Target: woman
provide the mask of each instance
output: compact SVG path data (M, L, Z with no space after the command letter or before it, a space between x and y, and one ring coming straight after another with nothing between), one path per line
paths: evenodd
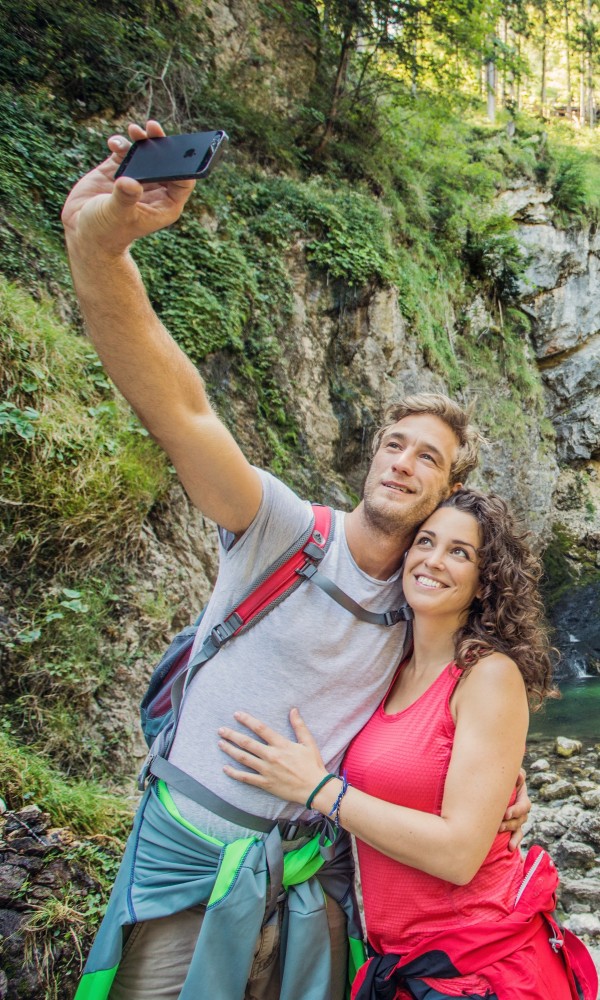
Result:
M584 946L552 921L556 872L547 854L534 847L527 860L507 849L509 834L496 834L514 789L525 746L528 722L528 699L537 706L551 692L552 656L542 624L542 606L536 587L540 566L517 531L505 502L497 497L460 489L424 522L407 554L403 578L405 595L414 612L414 651L400 667L384 701L347 750L344 778L327 775L316 745L296 708L289 715L298 743L286 739L243 712L235 717L260 739L222 728L220 747L250 771L225 766L228 775L329 815L357 838L368 940L375 957L358 973L352 996L439 1000L446 997L498 998L502 1000L597 1000L597 976Z

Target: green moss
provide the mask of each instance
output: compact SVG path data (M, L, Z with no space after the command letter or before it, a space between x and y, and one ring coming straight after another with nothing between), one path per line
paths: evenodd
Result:
M2 391L14 419L0 422L0 443L2 508L7 531L3 553L21 565L34 557L40 563L95 565L119 553L122 560L137 546L142 523L151 506L166 490L169 480L166 460L111 389L89 344L59 322L50 304L37 302L17 288L0 279L0 306Z
M543 558L544 569L543 588L544 596L547 607L552 608L564 594L574 588L578 588L597 581L600 575L592 553L585 547L561 525L557 523L553 526L551 539L545 550Z
M32 801L49 813L53 826L68 826L81 835L92 836L109 832L116 838L123 837L127 834L131 819L132 809L123 798L110 794L98 784L84 780L67 780L50 762L45 756L19 744L6 730L0 729L0 789L10 809L17 809Z
M115 729L110 713L98 717L98 704L103 705L115 672L126 658L125 645L114 641L119 628L118 604L123 600L113 588L117 583L113 567L102 567L100 578L83 573L79 578L54 578L49 586L39 579L29 577L27 590L13 608L9 622L1 629L6 659L10 666L3 684L3 716L12 733L69 773L103 774L110 765L113 748L112 741L123 742L125 734Z

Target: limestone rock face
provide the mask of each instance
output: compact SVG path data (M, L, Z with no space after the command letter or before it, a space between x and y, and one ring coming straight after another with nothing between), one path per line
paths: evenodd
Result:
M429 367L417 338L401 312L396 288L349 289L338 282L327 283L307 266L301 241L288 256L288 269L294 285L294 312L285 331L281 384L295 418L310 449L310 459L317 462L331 502L351 506L345 483L359 496L369 459L371 439L386 406L404 394L420 391L450 391L442 375ZM479 488L496 491L509 500L524 519L538 541L548 536L552 495L557 476L556 463L538 424L533 421L526 451L521 440L513 440L493 427L487 429L488 445L483 449L480 467L469 481ZM469 324L473 335L489 321L482 300L475 298L469 309ZM500 402L508 393L508 385L496 384L492 387L483 383L469 389L468 397L493 394ZM449 315L449 337L457 319Z
M584 467L563 467L557 477L552 514L555 538L552 544L562 566L557 579L562 573L563 587L552 604L551 623L556 630L554 641L561 653L560 669L562 675L578 676L597 673L600 669L600 622L598 615L600 595L600 461L588 461ZM567 579L571 585L563 586Z
M401 314L396 289L388 288L354 292L335 283L329 284L313 275L306 265L302 245L298 245L287 261L294 286L294 312L285 333L285 349L282 359L282 379L291 408L326 479L334 479L337 472L358 494L369 460L371 440L384 409L398 397L412 391L445 391L444 380L425 365L422 355Z
M235 68L235 86L244 90L250 100L254 99L257 106L268 99L271 109L285 108L307 94L314 77L317 57L316 36L311 30L310 17L306 18L304 31L297 21L294 35L287 29L284 20L263 15L259 5L248 0L207 0L206 8L214 41L213 63L218 72L223 75Z
M545 386L546 410L556 433L556 456L562 465L556 471L550 517L554 539L555 581L560 592L551 596L550 622L556 630L555 642L561 652L560 676L579 676L600 671L600 634L596 611L600 594L600 312L599 280L600 272L600 234L589 225L563 229L553 224L551 200L542 197L542 190L522 182L499 197L498 204L518 221L518 237L530 260L522 287L522 306L532 319L531 343Z
M558 458L567 461L592 458L600 453L600 300L598 293L600 272L600 236L589 228L560 229L539 214L539 205L549 203L538 188L523 187L500 196L499 203L508 213L521 220L518 228L519 240L529 256L529 263L522 289L523 300L533 320L532 341L547 390L548 412L556 430Z
M552 192L539 188L524 178L516 181L513 188L501 193L497 199L499 207L507 214L522 221L542 223L548 221L549 217L547 206L552 200Z

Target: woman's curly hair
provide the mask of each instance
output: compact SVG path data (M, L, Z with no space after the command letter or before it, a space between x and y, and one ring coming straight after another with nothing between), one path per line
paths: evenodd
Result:
M556 651L550 646L538 584L541 574L541 563L528 546L526 532L519 531L514 517L505 501L495 494L484 494L474 490L460 489L439 505L453 508L472 515L479 525L482 541L478 554L481 596L473 601L466 622L455 634L455 663L464 669L470 668L482 657L495 651L504 653L516 662L522 674L532 708L539 709L545 697L557 695L552 681Z

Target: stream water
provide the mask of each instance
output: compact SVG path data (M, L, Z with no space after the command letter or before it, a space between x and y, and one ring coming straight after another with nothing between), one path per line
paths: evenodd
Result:
M529 736L533 741L537 738L549 739L559 736L600 743L600 676L572 678L559 683L562 698L558 700L548 700L541 711L532 715L530 721Z

